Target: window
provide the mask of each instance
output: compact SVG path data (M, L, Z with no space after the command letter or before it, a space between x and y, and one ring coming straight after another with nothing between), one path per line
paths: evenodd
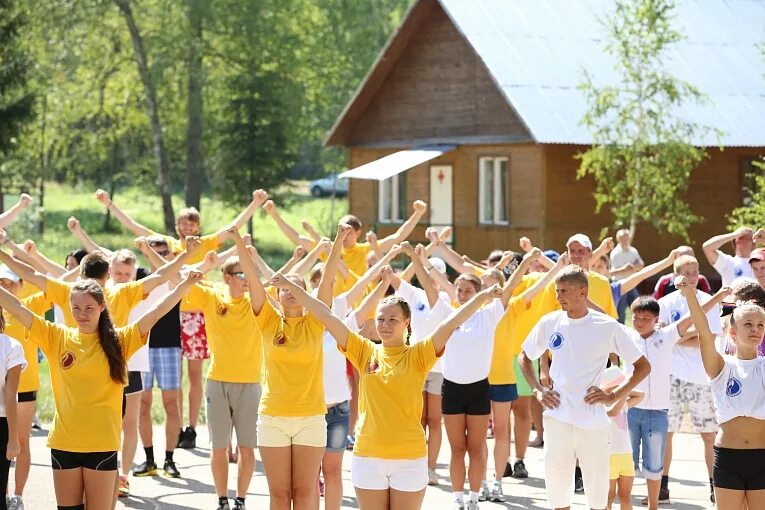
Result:
M379 182L378 188L379 192L379 222L390 223L403 222L407 216L407 207L406 172L395 175L390 178Z
M508 193L509 189L508 168L508 158L504 157L498 158L484 157L479 159L479 223L484 224L496 224L505 225L509 223L508 212Z
M761 191L758 186L756 176L765 176L765 158L761 157L749 157L741 160L740 174L742 205L747 206L751 204L754 195Z

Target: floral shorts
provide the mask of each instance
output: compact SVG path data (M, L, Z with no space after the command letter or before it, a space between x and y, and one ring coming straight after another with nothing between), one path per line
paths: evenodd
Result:
M180 312L181 324L181 339L183 356L190 360L204 360L210 357L205 326L204 314L201 312Z
M669 427L667 432L680 432L686 411L690 414L691 421L696 432L701 433L715 433L719 428L716 420L713 394L709 384L700 384L684 381L671 375L670 397L671 405L668 414Z

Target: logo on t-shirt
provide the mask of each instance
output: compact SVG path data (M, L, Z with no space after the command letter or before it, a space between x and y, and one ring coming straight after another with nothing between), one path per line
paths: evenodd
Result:
M365 370L367 374L373 374L379 371L380 369L380 365L378 361L376 360L371 360L371 358L369 362L367 365L366 370Z
M420 302L419 301L416 307L417 311L421 312L425 310L426 309L426 305L424 303Z
M274 337L273 344L276 346L282 346L286 345L287 341L286 335L282 332L278 332Z
M548 343L548 347L553 350L556 350L563 346L564 339L563 335L557 332L555 332L550 338Z
M739 277L743 275L743 270L739 267L737 267L734 269L734 273L735 277Z
M60 360L60 364L62 369L66 370L72 367L76 360L76 356L71 351L65 351L61 356Z
M676 322L681 319L681 315L680 311L676 310L675 310L671 312L671 318L672 322Z
M741 383L736 377L732 377L728 379L726 387L726 394L731 397L737 396L741 393L742 387Z
M217 307L217 314L222 317L223 315L224 317L227 313L228 309L225 305L221 304Z

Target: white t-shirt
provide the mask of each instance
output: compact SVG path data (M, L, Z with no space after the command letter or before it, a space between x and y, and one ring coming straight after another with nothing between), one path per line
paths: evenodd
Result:
M337 347L337 343L333 336L325 330L323 337L323 374L325 401L328 406L350 400L351 396L351 391L346 369L346 359ZM343 322L350 328L349 322L355 322L353 316L345 318Z
M589 405L583 401L587 391L592 386L600 387L610 352L616 353L629 365L641 358L642 354L624 327L612 318L604 314L590 310L584 318L570 319L565 311L558 311L547 314L536 325L523 344L522 349L530 359L537 359L549 349L552 353L550 373L555 389L560 395L560 406L555 409L546 409L543 414L560 421L584 429L601 429L609 426L609 420L603 405Z
M610 252L611 269L619 268L627 264L638 264L642 262L642 259L637 249L631 246L625 249L620 245L619 244ZM612 280L617 281L627 277L627 275L619 277L613 277Z
M430 307L426 292L422 289L413 286L409 283L402 280L396 294L406 300L410 307L411 313L411 321L412 337L409 344L413 344L430 336L438 325L442 323L454 310L450 304L448 295L444 293L439 293L439 297L433 307ZM442 362L440 358L430 371L442 373Z
M467 384L480 381L488 377L491 366L493 350L495 329L505 312L501 299L495 299L479 310L453 332L447 343L443 357L443 374L445 379L458 384Z
M632 447L629 433L627 415L628 406L624 403L618 415L609 418L610 424L610 455L625 454L632 454Z
M713 264L713 268L720 274L723 286L730 286L735 279L742 277L746 277L754 280L754 276L749 263L749 258L729 255L719 250L717 252L718 257L716 262Z
M159 302L163 297L171 292L169 283L164 282L153 289L145 299L138 303L129 313L128 325L136 321ZM149 342L136 351L128 361L128 371L150 372L149 355Z
M684 381L696 384L707 384L708 380L704 370L699 347L692 346L676 345L672 355L671 375ZM660 322L669 325L679 321L689 310L686 299L681 292L674 292L658 300L660 307ZM722 335L722 326L720 318L720 306L715 306L706 315L711 332L716 335ZM701 306L710 300L712 296L696 289L696 295Z
M651 365L651 371L648 376L639 383L635 389L643 392L646 397L634 407L649 410L668 410L670 406L670 379L672 356L673 350L681 337L675 324L656 330L649 338L643 338L633 329L630 333L636 345ZM631 374L633 367L629 364L625 369L626 374Z
M765 357L757 357L751 360L744 360L731 356L723 356L724 366L719 375L710 381L714 399L717 419L720 424L741 416L765 420Z
M6 417L5 388L5 384L8 370L17 366L22 366L22 371L27 368L27 363L24 357L23 347L19 341L4 334L0 334L0 417Z

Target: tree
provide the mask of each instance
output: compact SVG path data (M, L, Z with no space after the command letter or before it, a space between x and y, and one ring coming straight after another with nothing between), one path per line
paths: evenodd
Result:
M187 66L188 78L186 156L186 176L185 199L186 205L196 207L199 211L202 188L205 175L203 153L203 95L204 77L202 48L203 42L203 21L208 7L207 0L187 0L187 12L189 36Z
M660 230L688 238L687 227L700 220L682 199L687 189L691 171L706 157L705 149L691 145L693 140L698 140L710 130L685 120L674 114L684 102L702 101L703 97L696 88L673 77L664 67L670 48L683 38L673 26L675 0L616 0L614 12L603 21L608 39L606 51L613 57L620 84L599 88L594 85L592 77L586 72L581 89L586 95L590 106L581 122L593 132L593 147L577 156L581 162L577 177L593 176L595 181L596 212L606 205L611 210L617 226L628 224L632 235L638 222L648 221Z
M728 217L730 228L735 229L741 226L747 226L755 228L761 228L765 223L765 157L761 156L752 162L752 172L744 177L745 184L744 188L745 196L742 205L734 209Z

